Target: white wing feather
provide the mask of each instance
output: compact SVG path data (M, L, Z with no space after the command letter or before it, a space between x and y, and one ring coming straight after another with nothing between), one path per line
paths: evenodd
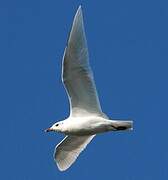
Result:
M70 110L71 108L70 115L73 116L79 116L79 114L82 114L82 116L89 114L89 113L100 114L102 113L97 93L94 81L93 75L91 69L89 65L89 58L87 45L84 28L83 21L83 19L81 7L80 6L75 16L69 38L67 48L66 46L63 59L63 63L62 78L64 84L68 95L70 103Z
M93 136L66 136L56 147L54 153L54 159L59 169L59 170L63 171L69 168L75 161L79 155L85 148L90 141L92 140L95 135L91 135Z

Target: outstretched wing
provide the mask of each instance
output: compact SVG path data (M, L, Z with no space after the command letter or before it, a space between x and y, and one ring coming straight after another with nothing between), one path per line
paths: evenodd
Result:
M56 147L54 153L54 159L59 169L59 170L63 171L69 168L75 161L81 152L82 151L84 150L88 143L92 140L95 135L91 135L93 136L66 136Z
M64 53L63 62L62 79L68 94L69 98L71 111L70 114L72 116L77 116L80 114L84 115L89 113L100 114L102 113L94 81L93 75L91 69L89 65L89 58L87 45L84 28L83 22L82 11L80 6L75 16L70 34L70 35L67 46Z

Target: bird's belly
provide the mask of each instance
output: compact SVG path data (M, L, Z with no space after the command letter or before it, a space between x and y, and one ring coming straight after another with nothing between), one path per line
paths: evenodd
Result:
M109 125L108 121L97 120L98 119L94 120L95 119L91 120L88 121L84 120L82 122L82 120L79 122L74 122L73 124L71 120L71 126L69 128L65 133L65 134L70 135L92 135L100 133L106 132L110 130L109 127Z

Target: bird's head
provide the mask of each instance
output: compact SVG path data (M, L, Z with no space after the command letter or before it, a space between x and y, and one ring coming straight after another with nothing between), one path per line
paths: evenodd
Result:
M51 131L58 132L62 132L63 130L63 126L64 122L62 121L60 121L53 124L53 125L45 130L45 132L50 132Z

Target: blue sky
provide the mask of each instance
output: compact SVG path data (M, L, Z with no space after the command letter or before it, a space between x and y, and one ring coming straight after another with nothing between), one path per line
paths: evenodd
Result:
M136 1L130 0L82 1L50 0L46 1L42 0L14 0L0 1L0 100L1 118L0 143L0 179L11 180L33 180L37 179L60 180L81 179L79 180L93 179L138 180L149 180L168 179L168 143L167 139L168 133L167 107L168 77L168 2L161 0L154 1L146 0ZM64 137L59 134L46 134L42 131L56 121L61 120L68 116L68 100L61 81L61 60L75 12L80 4L82 4L83 14L90 55L90 63L92 67L103 111L113 118L132 118L134 122L134 132L109 133L97 136L70 169L63 173L58 170L54 163L52 155L55 145Z

